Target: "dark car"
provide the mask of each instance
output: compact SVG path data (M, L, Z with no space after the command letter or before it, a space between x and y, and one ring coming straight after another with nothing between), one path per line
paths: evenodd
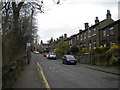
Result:
M75 64L76 66L77 62L77 59L72 55L64 55L62 59L62 63L65 64Z

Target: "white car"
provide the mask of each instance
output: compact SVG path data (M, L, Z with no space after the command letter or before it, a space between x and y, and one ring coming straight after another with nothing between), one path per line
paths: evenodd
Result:
M56 61L56 54L53 52L49 52L49 54L47 56L48 59L55 59Z
M38 51L34 51L35 54L39 54L39 52Z

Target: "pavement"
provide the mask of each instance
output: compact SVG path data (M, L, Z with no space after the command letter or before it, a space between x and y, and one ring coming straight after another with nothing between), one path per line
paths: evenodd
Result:
M25 67L23 71L22 73L21 71L21 73L17 80L11 87L12 88L45 88L43 86L43 82L42 78L38 72L37 69L36 62L34 61L35 59L33 56L30 61L30 62L31 63L26 66Z
M116 75L120 75L120 68L112 67L99 66L94 65L90 65L86 64L86 66L87 68L95 70L100 71L107 73L115 74Z

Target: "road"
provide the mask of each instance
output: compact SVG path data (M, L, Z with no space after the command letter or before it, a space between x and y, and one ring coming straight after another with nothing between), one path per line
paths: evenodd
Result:
M2 86L2 36L0 34L0 90L1 90Z
M51 88L118 88L118 76L113 74L103 72L94 70L87 68L87 66L83 64L71 65L66 65L62 64L61 60L50 60L45 57L42 56L44 55L38 54L33 54L33 56L36 62L39 63L42 69L47 82Z

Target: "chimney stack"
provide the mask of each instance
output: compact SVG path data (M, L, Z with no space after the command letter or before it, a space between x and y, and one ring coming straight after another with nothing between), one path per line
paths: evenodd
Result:
M107 10L106 19L111 19L111 15L110 10Z
M80 29L79 32L80 34L82 31L82 29Z
M98 17L96 17L95 22L95 24L99 23L99 21Z
M88 29L89 25L89 23L85 23L85 29Z
M67 34L65 32L64 37L65 38L67 38Z

